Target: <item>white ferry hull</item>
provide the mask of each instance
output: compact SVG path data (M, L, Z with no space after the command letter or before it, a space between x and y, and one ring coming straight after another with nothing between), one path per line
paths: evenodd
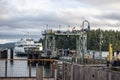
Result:
M27 56L27 55L26 51L31 50L33 50L42 51L43 47L42 49L42 43L36 42L34 42L32 38L26 38L22 39L18 42L15 44L15 48L14 48L16 55L20 55L20 56L24 55Z

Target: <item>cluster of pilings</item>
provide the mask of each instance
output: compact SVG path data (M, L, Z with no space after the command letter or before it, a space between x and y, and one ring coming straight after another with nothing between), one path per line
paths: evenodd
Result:
M7 50L0 50L0 59L6 59L8 55L7 52Z
M8 49L2 49L4 50L0 50L0 59L8 59ZM10 59L14 59L14 50L12 49L10 49Z

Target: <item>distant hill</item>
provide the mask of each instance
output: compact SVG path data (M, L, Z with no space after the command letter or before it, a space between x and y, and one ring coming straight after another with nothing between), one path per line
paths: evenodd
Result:
M15 47L15 43L8 43L4 44L0 44L0 48L14 48Z

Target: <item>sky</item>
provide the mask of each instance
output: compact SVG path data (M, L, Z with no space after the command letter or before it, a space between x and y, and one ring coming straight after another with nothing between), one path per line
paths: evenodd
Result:
M120 30L120 5L120 0L0 0L0 44L2 44L10 42L14 42L19 41L25 34L26 36L28 32L32 38L36 40L40 40L38 39L42 36L41 32L47 29L59 30L58 29L62 30L66 30L71 29L72 31L72 27L76 27L76 29L81 29L81 25L84 20L88 20L90 24L90 28L93 29L100 29L98 28L105 30ZM60 24L60 28L59 26Z

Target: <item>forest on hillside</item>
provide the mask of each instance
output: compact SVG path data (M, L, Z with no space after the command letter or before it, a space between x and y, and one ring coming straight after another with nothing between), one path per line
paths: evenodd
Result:
M104 31L102 29L102 32L99 28L98 30L90 30L92 31L88 32L87 45L89 46L87 46L89 50L99 50L100 44L100 33L102 33L102 39L101 40L102 44L101 42L101 47L103 51L108 51L109 49L109 44L112 44L113 50L116 51L120 51L120 32L118 31L112 31L114 30L106 31L108 30Z
M88 32L87 33L88 37L87 35L87 49L90 50L99 50L100 48L100 33L102 33L101 43L101 47L102 51L108 51L109 49L109 44L112 44L113 50L116 51L120 51L120 32L118 31L112 31L114 30L106 31L108 30L104 31L99 29L97 30L91 30ZM56 36L55 38L56 42L57 43L55 43L57 48L59 49L63 48L64 49L69 49L67 48L72 49L76 49L76 37L74 36Z

